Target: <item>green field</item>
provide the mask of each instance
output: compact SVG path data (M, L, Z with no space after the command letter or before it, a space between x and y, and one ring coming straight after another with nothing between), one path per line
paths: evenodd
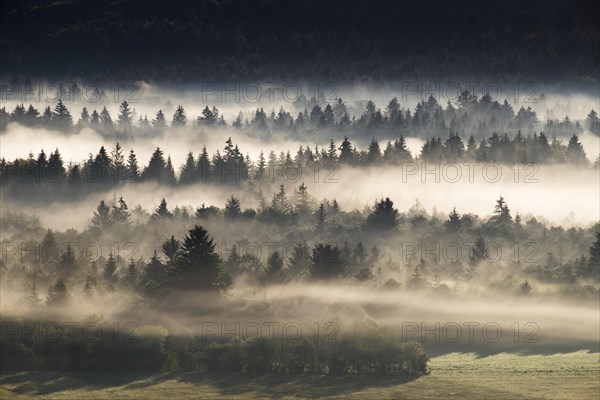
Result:
M538 399L598 399L600 395L600 353L579 352L548 355L518 355L504 353L482 357L471 354L453 353L432 358L430 364L431 374L414 379L403 379L396 377L286 375L241 375L171 374L150 376L139 374L100 374L20 373L3 375L0 379L0 399L27 399L31 398L56 399L161 399L169 397L173 399L247 399L311 399L320 398L343 399Z

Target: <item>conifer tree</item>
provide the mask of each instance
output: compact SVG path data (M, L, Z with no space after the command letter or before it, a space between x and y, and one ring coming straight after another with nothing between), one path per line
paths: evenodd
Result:
M269 284L274 284L283 283L285 279L284 260L278 251L273 251L269 256L267 260L267 264L265 272L263 279L263 282Z
M320 203L318 210L317 210L315 215L316 223L316 229L319 233L323 232L326 219L326 214L325 207L324 203Z
M118 122L120 127L126 131L129 130L132 124L133 118L133 113L129 107L129 105L127 101L123 101L120 105L120 112L118 116Z
M155 219L169 219L173 217L172 213L168 210L167 201L163 198L160 203L158 207L152 217Z
M115 284L118 279L116 272L117 268L117 264L111 251L108 258L103 271L103 276L104 280L110 287Z
M174 236L170 236L172 237L166 240L162 244L162 250L163 254L167 257L168 262L167 263L167 267L173 266L179 254L181 248L181 244Z
M180 105L179 105L176 110L173 116L173 118L171 126L177 128L185 127L187 123L187 117L184 108Z
M110 207L102 199L93 215L92 222L92 226L93 230L97 233L101 233L110 228L113 224L110 214Z
M127 163L126 180L129 182L137 182L140 178L140 173L137 158L133 149L131 149L128 158Z
M49 306L61 306L65 304L68 300L69 296L67 288L63 279L59 278L54 284L49 287L46 303Z
M239 217L242 213L240 204L240 200L237 198L232 194L228 199L226 203L224 212L224 216L229 219L235 219Z
M36 283L34 282L31 287L30 291L27 294L25 298L25 303L28 307L33 308L37 306L41 301L41 299L38 292L36 287Z

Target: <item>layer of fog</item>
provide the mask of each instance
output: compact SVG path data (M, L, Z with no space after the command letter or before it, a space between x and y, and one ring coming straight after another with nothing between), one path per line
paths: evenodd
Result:
M312 172L304 171L297 182L288 182L289 189L303 181L317 200L336 198L345 210L360 209L371 204L375 198L390 196L401 211L406 211L418 198L428 211L436 210L446 214L455 206L459 212L471 212L484 216L489 215L495 199L501 194L506 198L513 212L567 226L588 225L599 220L599 182L598 171L582 167L540 165L533 177L538 183L526 183L533 170L524 170L524 166L501 166L501 180L493 183L487 178L494 177L495 168L488 169L484 178L482 164L474 170L474 182L470 183L468 166L459 164L462 176L457 183L450 183L444 176L452 178L456 172L453 168L437 168L441 181L436 183L434 174L428 174L422 179L422 165L415 175L404 171L405 182L401 168L344 169L333 176L337 183L323 183L329 173L323 171L316 184ZM272 149L278 154L289 150L293 155L299 146L324 146L333 138L338 145L342 137L331 137L324 135L318 143L301 137L291 139L275 136L267 140L246 135L230 128L210 131L195 129L169 130L168 134L152 137L119 139L125 153L134 148L141 166L146 165L154 148L159 147L171 158L177 174L189 151L193 151L196 157L205 144L210 154L223 149L225 141L230 135L243 153L256 160L261 150L267 153ZM88 200L66 207L61 204L49 204L42 216L43 224L56 229L85 228L92 211L100 199L110 200L121 195L125 197L131 208L138 204L149 210L154 209L162 197L166 197L170 205L189 205L195 208L202 204L221 206L232 192L241 196L243 208L255 206L254 199L235 188L211 188L204 186L170 189L157 188L131 184L106 193L94 193ZM69 135L50 130L28 128L15 124L10 124L7 131L0 136L0 156L9 160L37 153L43 148L47 153L58 147L66 164L82 162L102 146L111 150L116 142L88 128ZM198 88L181 91L141 83L138 103L131 104L139 111L153 115L157 108L167 103L173 105L175 99L186 107L189 120L199 114L205 105L197 100L202 97L202 90ZM553 94L545 94L529 105L538 111L541 122L545 117L544 110L552 110L552 117L561 118L565 115L576 118L584 119L590 108L597 105L596 100L584 94L567 94L557 91ZM336 89L336 93L345 98L350 105L372 97L382 109L398 88L392 86L374 91L367 86L357 85L351 88ZM233 117L242 106L253 111L257 106L292 107L289 101L271 102L267 94L262 103L234 102L211 102ZM589 160L594 161L600 153L600 138L586 131L580 138ZM4 201L3 207L39 214L39 210L24 203L14 204ZM407 138L408 147L416 157L424 141L416 138ZM67 103L73 113L80 107L101 106L101 104ZM118 103L108 105L114 118L118 110ZM355 108L355 112L360 114L363 109ZM288 181L296 180L292 175ZM516 168L520 176L515 176Z
M433 95L444 108L449 100L455 104L460 90L469 89L480 97L489 91L493 100L508 101L516 112L522 106L536 110L540 123L535 130L542 131L546 119L563 119L567 116L572 120L584 121L591 108L598 109L598 98L588 94L571 92L559 87L543 87L531 83L516 85L512 83L488 82L441 82L437 83L391 82L387 85L374 87L365 82L341 87L333 83L308 85L304 83L250 83L231 85L216 83L184 88L160 87L144 82L134 82L119 91L106 89L101 98L94 97L88 92L96 87L87 85L86 98L62 96L76 123L83 106L100 111L105 105L116 121L121 101L128 100L134 112L134 124L138 117L147 115L150 121L159 109L163 110L168 123L178 104L184 105L190 125L200 115L204 107L216 106L230 125L237 116L239 111L243 111L245 119L251 120L256 109L262 106L267 113L276 112L282 107L295 117L300 110L295 109L293 101L300 93L309 99L323 92L322 101L333 104L340 96L345 100L350 117L364 114L366 101L371 98L382 111L392 97L397 97L401 107L413 111L417 103ZM327 145L330 139L341 142L341 134L326 133L315 142L298 134L293 138L278 137L277 133L265 140L245 136L232 129L209 131L196 128L177 132L170 130L165 136L120 139L124 149L135 148L139 161L144 164L157 146L170 155L175 165L181 165L188 151L192 151L196 154L206 145L210 153L222 148L228 136L232 136L243 152L255 159L260 151L294 151L301 145ZM32 129L12 124L0 137L0 155L9 160L19 157L26 157L29 152L37 154L42 147L48 152L59 147L65 161L80 162L103 145L111 149L115 140L109 140L88 128L69 136L43 129ZM26 104L30 102L42 112L45 106L55 107L57 87L40 83L43 94L37 98L6 98L2 105L9 111L22 102ZM600 153L600 139L586 131L580 138L589 159L593 162ZM423 141L411 138L407 143L414 156L419 153ZM466 143L469 132L458 132ZM131 90L132 86L139 88L134 94Z
M407 164L403 166L359 168L343 167L339 171L321 170L316 181L314 171L294 171L285 182L290 198L302 181L308 188L309 193L316 201L337 199L343 210L348 211L370 207L377 198L391 197L400 212L407 212L418 199L430 214L440 214L443 219L455 206L459 213L473 213L485 218L491 215L496 200L501 194L506 199L513 215L520 214L524 222L533 217L539 220L566 227L591 225L600 220L600 195L599 191L600 171L596 169L561 165L540 165L537 169L521 165L510 166L481 163L475 166L459 163L455 165L417 164ZM185 187L168 188L149 183L127 183L103 193L92 193L84 200L77 202L46 204L42 213L37 205L28 205L26 201L15 202L4 199L4 210L19 211L39 216L43 225L56 229L64 230L70 228L82 229L87 227L93 212L101 199L111 202L123 195L131 210L138 204L151 213L165 197L171 210L177 205L191 207L192 212L203 204L223 207L227 198L233 194L241 199L242 208L257 207L256 198L243 186L215 186L199 184ZM276 185L264 189L268 200L277 189Z
M173 333L207 334L207 323L218 327L218 333L224 326L235 332L236 323L243 327L256 324L266 331L268 323L283 325L292 323L301 328L306 338L312 336L315 324L335 323L339 333L347 333L355 320L371 320L390 329L399 337L408 324L417 324L417 333L410 338L419 340L424 327L435 332L435 324L459 324L463 331L463 342L468 336L468 324L476 326L475 331L480 336L483 325L494 324L502 329L504 340L513 340L515 323L519 323L520 335L532 333L533 329L523 330L526 323L535 325L540 329L531 337L539 340L556 339L590 342L598 342L600 317L597 303L588 303L517 297L508 294L502 297L470 291L461 296L450 297L409 291L383 291L378 289L345 285L291 284L250 290L235 286L223 299L215 294L189 293L165 299L162 305L140 302L139 298L123 293L107 296L99 296L92 300L81 297L79 293L72 293L71 303L56 314L43 312L40 318L52 318L65 322L83 321L89 315L101 316L105 321L133 322L139 326L161 325ZM2 312L5 316L23 313L15 302L22 294L12 292L3 294ZM494 337L494 328L489 336ZM430 334L427 340L434 341ZM162 307L168 303L168 310Z
M86 128L73 135L66 135L60 132L45 129L25 127L17 124L9 124L6 133L0 136L0 156L9 161L19 158L26 158L31 152L35 158L42 148L47 154L58 148L65 163L80 163L86 160L91 152L94 156L103 145L110 153L118 140L125 153L134 148L140 166L146 165L153 151L159 146L166 156L170 156L178 174L179 167L185 162L188 152L192 151L196 159L204 145L211 156L218 150L222 153L226 141L230 136L244 154L248 154L254 162L263 150L265 158L272 149L278 155L282 152L290 151L293 156L300 146L312 148L327 146L332 138L339 145L344 138L324 135L317 144L311 139L302 140L300 135L295 139L275 136L268 140L243 134L233 129L203 130L171 130L165 135L146 137L127 137L119 139L109 140L93 130ZM407 138L406 142L409 149L415 156L419 154L424 141L418 138Z

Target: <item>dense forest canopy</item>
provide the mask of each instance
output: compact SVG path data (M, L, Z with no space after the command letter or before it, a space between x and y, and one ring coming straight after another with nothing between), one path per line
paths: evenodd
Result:
M528 80L553 84L566 82L585 90L598 85L598 42L600 35L596 22L598 7L594 1L513 1L497 3L462 1L436 1L423 4L419 2L353 1L351 8L341 1L313 1L291 4L263 1L171 1L166 7L163 1L83 1L11 0L2 2L0 52L4 53L3 78L60 79L76 77L100 81L142 80L178 84L211 81L229 82L278 79L333 80L339 83L360 80L380 82L407 78L433 81L441 79L482 78L513 81Z

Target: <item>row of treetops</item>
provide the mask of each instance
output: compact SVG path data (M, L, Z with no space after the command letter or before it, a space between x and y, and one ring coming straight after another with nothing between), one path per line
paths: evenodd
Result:
M288 111L282 107L277 111L266 112L262 107L245 114L240 111L229 124L217 107L206 106L196 118L190 118L182 105L174 107L168 102L165 108L157 111L154 118L139 114L126 100L120 103L118 117L114 119L105 105L99 110L83 107L78 120L75 124L72 114L61 99L52 109L49 105L41 112L32 105L17 104L12 111L0 107L0 132L4 132L10 122L31 126L37 126L68 132L88 127L108 135L158 134L172 128L199 127L230 127L255 133L260 136L267 136L276 133L305 132L309 131L320 132L338 131L344 133L366 134L383 133L395 136L401 134L415 136L439 135L449 132L468 132L479 138L498 131L516 135L518 130L529 134L539 129L553 136L568 136L581 133L586 129L600 136L600 126L597 112L593 108L583 121L573 120L567 116L562 120L548 118L544 124L540 124L537 114L531 107L522 105L516 113L506 99L503 103L493 99L489 94L479 97L465 90L454 102L448 101L445 107L433 96L418 103L414 110L403 107L395 96L382 111L372 100L358 102L350 108L342 98L328 99L324 96L299 99L290 104L293 111ZM173 112L169 122L167 114Z

